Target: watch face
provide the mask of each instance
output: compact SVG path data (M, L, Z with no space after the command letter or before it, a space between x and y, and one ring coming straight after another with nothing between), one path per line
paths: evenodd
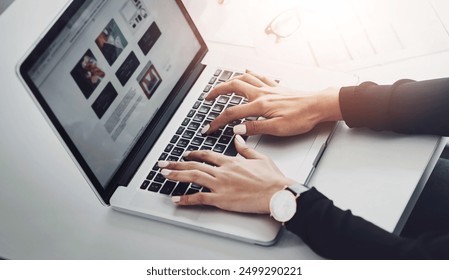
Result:
M296 212L296 198L290 191L284 190L276 192L273 196L270 201L270 208L271 214L273 218L280 222L284 222L288 221L293 217Z

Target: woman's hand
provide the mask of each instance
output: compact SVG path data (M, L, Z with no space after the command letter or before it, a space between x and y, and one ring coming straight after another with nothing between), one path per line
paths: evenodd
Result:
M235 139L235 144L237 151L245 158L237 157L230 157L210 151L191 151L184 156L191 161L185 162L171 162L163 161L159 162L159 167L163 169L161 172L166 178L174 181L191 182L211 189L210 193L201 192L196 194L173 197L173 201L179 205L211 205L225 210L249 213L270 213L269 206L270 199L274 193L287 185L291 185L295 183L293 180L286 178L269 158L246 146L242 137L237 135ZM210 164L201 163L205 162Z
M320 122L342 120L339 104L339 88L329 88L325 90L317 92L301 92L281 87L274 81L250 72L244 74L219 85L212 90L205 99L212 100L219 96L234 92L238 95L248 99L248 103L228 108L221 113L218 117L207 126L203 128L202 133L211 133L234 120L249 117L263 117L262 119L254 121L247 121L240 125L234 126L234 133L241 135L269 134L279 136L290 136L305 133L309 131Z

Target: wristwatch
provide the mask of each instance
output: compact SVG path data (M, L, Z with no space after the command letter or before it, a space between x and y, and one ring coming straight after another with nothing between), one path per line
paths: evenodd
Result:
M296 200L300 194L310 189L309 187L303 184L298 183L290 186L286 186L281 190L273 194L273 195L270 201L270 215L276 220L282 223L289 221L293 217L296 212L297 206Z

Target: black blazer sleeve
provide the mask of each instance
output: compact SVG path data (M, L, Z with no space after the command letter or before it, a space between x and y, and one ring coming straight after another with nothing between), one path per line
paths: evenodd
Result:
M317 253L325 258L336 259L449 259L449 233L430 233L415 239L407 239L390 233L359 217L353 215L350 210L344 211L334 206L333 202L313 188L301 194L297 204L297 214L286 224L286 228L297 235Z
M313 188L299 196L297 212L293 219L286 224L286 228L299 236L316 252L325 258L344 259L449 259L449 233L429 233L416 239L407 239L390 233L359 217L355 216L349 211L344 211L334 206L332 202ZM383 86L368 82L355 87L348 87L340 89L340 106L344 121L351 127L365 127L377 130L388 130L401 133L449 135L449 78L418 82L410 80L401 80L390 86Z
M449 136L449 78L423 81L401 80L392 85L385 86L376 84L371 82L367 82L355 87L345 87L340 90L340 106L344 120L349 127L367 127L376 130L388 130L400 133L417 134L431 134L445 136Z

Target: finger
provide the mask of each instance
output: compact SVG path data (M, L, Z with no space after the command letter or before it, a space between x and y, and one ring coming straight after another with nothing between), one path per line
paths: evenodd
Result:
M241 124L234 127L233 130L234 133L240 135L246 135L248 136L262 134L266 134L278 136L287 136L283 133L283 129L280 125L279 118L274 118L272 119L265 119L253 121L247 121Z
M258 104L251 102L250 103L233 106L226 109L209 124L203 128L202 133L211 133L215 131L229 123L235 120L241 119L243 118L257 116L257 117L262 115L262 112L260 112L260 108Z
M238 79L233 79L229 81L220 84L211 90L205 99L209 101L214 100L217 96L221 95L225 95L230 93L234 93L240 96L242 96L250 100L252 100L256 97L258 88L250 84Z
M197 151L185 152L183 156L188 159L191 160L209 163L209 164L214 165L212 166L209 165L209 168L215 169L213 166L221 166L222 165L226 162L230 160L227 156L212 151L204 150L199 150ZM211 171L215 174L216 171Z
M269 86L278 86L279 84L274 80L267 77L254 72L250 70L246 70L245 72L252 75L264 83Z
M211 175L201 171L197 170L178 170L162 169L161 174L166 178L173 181L177 181L181 182L192 183L212 189L216 182L215 178Z
M237 152L245 158L248 159L264 159L267 157L266 156L247 146L245 141L240 135L236 135L235 138L234 142L236 147Z
M184 162L164 161L158 161L158 165L161 169L178 170L196 170L204 172L213 176L215 176L216 172L216 170L214 167L207 164L202 163L193 161Z
M237 79L245 82L256 87L265 87L270 86L253 75L249 74L250 73L246 73L238 76L232 79Z
M174 196L172 197L172 201L178 205L186 206L199 205L206 205L215 206L215 201L216 201L215 197L216 195L212 193L200 193L202 192L194 194L181 196Z

